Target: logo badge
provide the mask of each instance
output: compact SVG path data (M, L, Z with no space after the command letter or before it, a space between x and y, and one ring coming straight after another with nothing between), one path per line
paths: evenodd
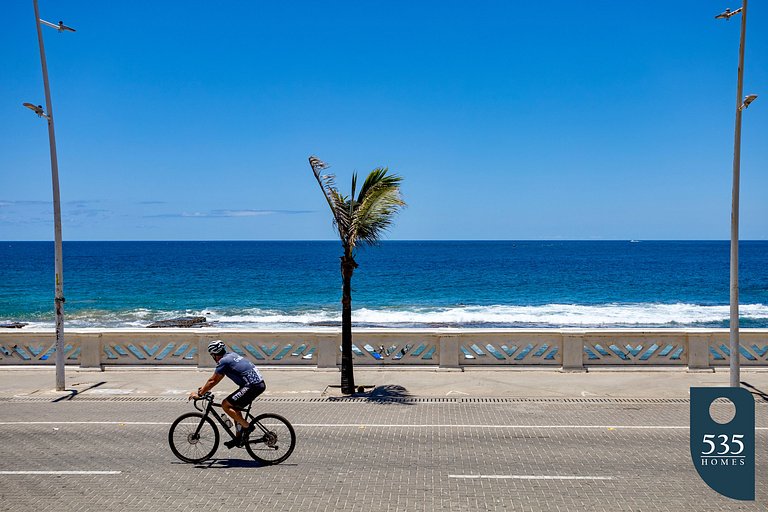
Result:
M722 495L739 500L755 500L755 408L753 396L745 389L735 388L691 387L690 392L690 452L696 470L707 485ZM717 398L726 398L735 405L736 413L732 420L726 423L720 423L714 420L710 413L710 407Z

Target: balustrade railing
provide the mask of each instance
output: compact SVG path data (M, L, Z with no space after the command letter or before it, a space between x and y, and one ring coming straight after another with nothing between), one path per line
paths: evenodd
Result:
M590 330L508 330L360 330L353 334L353 354L355 365L361 367L430 366L448 368L536 366L580 370L593 366L678 366L693 369L703 369L729 366L731 357L727 329ZM65 359L67 364L91 367L112 365L213 367L214 362L206 353L207 343L213 339L223 339L230 349L262 366L304 366L333 369L340 365L340 334L328 331L239 331L159 329L151 332L144 330L68 330L65 339ZM0 330L0 365L47 365L55 362L55 335L53 331ZM743 329L741 333L741 365L746 366L768 366L768 329Z

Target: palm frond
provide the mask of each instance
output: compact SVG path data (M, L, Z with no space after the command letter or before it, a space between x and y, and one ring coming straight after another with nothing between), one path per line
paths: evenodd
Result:
M334 212L334 206L332 196L332 191L336 190L335 181L335 176L332 174L321 174L321 172L329 167L328 165L315 156L309 156L309 163L315 177L319 184L332 212Z
M388 168L377 168L369 173L360 191L358 198L358 202L362 202L362 198L366 196L370 188L384 180L389 180L390 184L394 178L398 186L402 179L396 175L387 175L388 171Z
M348 209L350 218L354 218L354 212L357 202L355 201L355 197L357 178L357 174L355 171L352 176L352 181L351 194L349 200Z
M315 176L326 199L333 216L333 225L337 230L342 241L348 238L351 224L351 216L350 203L349 199L341 194L336 187L335 182L335 176L332 174L323 174L320 172L330 167L328 165L315 156L309 156L309 163Z
M308 158L311 167L316 177L319 175L321 170L327 169L329 166L317 157L313 155Z
M336 187L334 174L321 174L329 166L316 157L310 156L309 163L333 214L333 223L345 248L354 251L358 242L374 245L380 241L382 235L392 224L394 215L406 205L400 195L401 177L393 174L388 174L388 168L377 168L370 172L355 199L357 188L357 173L353 173L351 193L349 197L342 195Z
M347 241L350 237L350 232L352 224L352 218L350 206L350 200L346 196L342 196L336 189L331 189L330 193L333 206L331 209L334 218L333 223L336 228L343 243L346 245Z
M353 218L352 230L357 241L373 245L377 244L386 230L391 226L395 214L406 205L400 195L400 185L402 178L396 175L390 175L387 168L378 168L370 173L361 189L355 214Z

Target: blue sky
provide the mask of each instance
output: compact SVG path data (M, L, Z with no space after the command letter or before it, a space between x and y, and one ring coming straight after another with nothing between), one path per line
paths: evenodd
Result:
M65 240L333 239L330 215L306 160L313 153L328 163L345 190L354 171L363 174L380 165L404 176L403 193L408 204L389 235L391 239L728 239L739 20L715 21L714 15L738 4L724 1L528 2L499 1L233 2L108 2L40 0L41 18L74 26L78 33L59 34L44 28L56 123ZM0 49L0 240L49 240L53 239L50 170L46 124L20 105L25 101L45 103L31 0L1 3ZM763 95L743 115L741 238L768 239L768 4L750 3L744 92Z

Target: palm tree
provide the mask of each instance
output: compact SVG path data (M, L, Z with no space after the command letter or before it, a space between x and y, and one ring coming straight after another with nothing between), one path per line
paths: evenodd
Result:
M394 215L406 204L400 197L401 177L388 173L388 168L377 168L370 172L356 198L357 173L352 174L351 196L343 196L336 187L334 175L320 173L329 167L313 155L308 161L327 201L333 215L333 223L338 232L343 247L344 253L341 257L341 271L343 284L342 295L342 346L341 391L345 394L352 394L355 390L352 355L352 326L351 281L354 270L358 267L355 258L357 244L377 245L383 234L392 223Z

